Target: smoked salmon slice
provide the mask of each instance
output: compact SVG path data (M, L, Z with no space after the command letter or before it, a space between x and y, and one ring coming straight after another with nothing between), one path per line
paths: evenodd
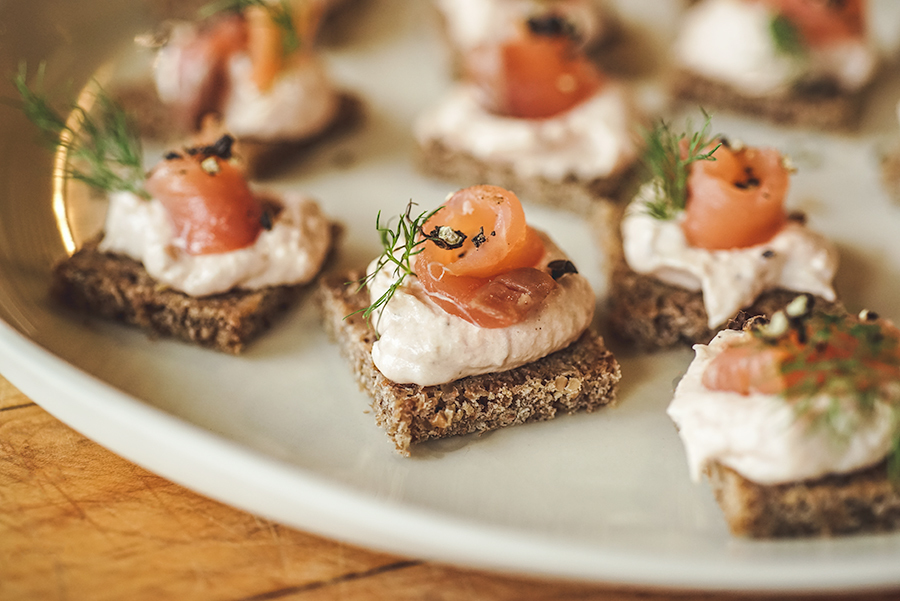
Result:
M483 185L463 189L451 196L441 209L422 226L422 234L429 238L415 261L415 273L426 292L443 309L481 327L492 328L505 327L523 320L531 310L542 302L556 286L556 281L545 271L537 267L544 254L544 245L539 235L527 225L521 203L515 194L500 187Z
M466 61L468 76L481 90L487 108L498 114L517 118L534 119L548 118L568 110L595 94L602 86L606 79L599 69L586 58L568 32L561 17L552 16L538 20L532 20L524 32L518 36L497 46L482 47L473 52Z
M198 255L228 252L253 245L262 230L263 206L250 189L242 171L228 160L212 153L212 146L170 154L150 172L145 184L146 190L163 204L173 223L177 245L189 254Z
M746 147L736 151L723 143L713 154L714 161L697 161L691 164L688 180L688 196L681 225L687 241L693 247L718 250L748 247L766 242L782 229L788 217L783 206L789 183L789 170L784 166L781 154L777 150Z

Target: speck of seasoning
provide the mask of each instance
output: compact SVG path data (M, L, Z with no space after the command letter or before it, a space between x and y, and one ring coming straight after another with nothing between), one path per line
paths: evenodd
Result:
M216 158L216 157L211 156L201 161L200 165L204 172L210 175L217 175L220 171L220 167Z
M547 266L550 272L552 279L557 280L566 274L572 273L573 274L577 274L578 272L574 264L570 260L555 260L550 262Z
M190 156L218 157L224 160L229 160L232 156L232 146L234 142L234 138L227 134L222 136L211 145L186 148L185 151Z
M465 257L466 253L464 250L463 252L462 252L458 254L458 258L461 259Z
M789 320L783 311L779 310L774 313L768 323L764 325L760 325L757 330L762 337L770 340L774 340L784 335L788 330L790 326Z
M269 210L263 210L260 216L260 225L267 231L271 231L273 227L273 216Z
M859 320L865 322L870 322L875 321L879 319L879 314L873 311L867 309L863 309L858 316Z
M776 256L776 252L774 250L768 249L762 253L762 257L766 259L770 259Z
M797 224L804 225L807 221L807 217L805 213L801 211L795 211L788 214L787 219L792 222L799 223Z
M563 36L575 39L577 35L575 28L570 22L560 15L551 13L549 14L535 16L528 19L527 24L529 31L536 35L551 37L561 37Z
M785 154L781 156L781 163L782 167L790 173L796 173L798 170L795 164L790 156Z
M728 138L724 136L720 136L718 140L720 144L724 146L726 148L731 148L731 144Z
M426 239L430 240L441 249L450 250L460 248L468 237L461 231L455 230L449 226L436 226L431 232L425 235Z
M785 311L788 316L794 318L803 317L809 314L814 300L811 295L803 294L796 297L786 306Z
M490 235L492 236L496 236L496 231L491 231Z
M173 152L168 152L164 155L163 159L168 161L182 158L182 155L177 152L171 151Z
M482 244L484 244L487 240L485 236L483 227L481 227L479 233L475 235L472 239L472 241L476 248L480 248Z

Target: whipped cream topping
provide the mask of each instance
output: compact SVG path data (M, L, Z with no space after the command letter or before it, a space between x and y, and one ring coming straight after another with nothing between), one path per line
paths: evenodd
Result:
M609 81L593 96L564 113L545 119L521 119L497 115L485 110L478 101L478 89L468 84L459 84L435 107L423 114L417 121L414 134L421 146L437 141L455 150L466 152L481 160L508 164L521 177L539 176L554 181L561 181L573 175L583 180L608 177L620 171L635 159L637 152L631 129L634 122L627 93L621 85Z
M193 296L204 296L236 289L259 289L267 286L301 284L310 281L318 272L331 245L331 226L315 202L299 194L286 194L279 199L283 207L270 230L263 230L252 246L224 253L197 255L187 254L175 244L175 230L167 212L158 200L144 200L129 192L117 192L110 195L104 235L99 247L100 251L126 255L142 263L146 270L158 282Z
M702 291L709 327L714 328L723 324L740 310L752 304L757 297L767 290L781 288L798 292L807 292L830 301L836 298L832 283L838 264L837 250L829 240L799 223L789 222L772 239L760 245L728 250L709 250L688 245L678 220L660 220L649 215L645 204L660 193L653 182L644 184L628 209L622 223L622 233L625 259L630 268L638 273L651 275L667 283L691 290Z
M718 462L731 468L752 481L766 485L816 478L833 473L844 473L867 467L881 461L891 449L893 423L890 407L877 401L872 414L865 416L853 412L848 402L847 410L857 421L851 437L843 438L825 429L812 426L809 419L798 415L793 406L777 395L751 394L709 390L702 384L702 376L710 362L726 348L749 333L724 329L708 345L695 345L696 356L676 389L668 414L675 423L685 447L691 477L698 482L706 466L713 462ZM824 408L832 399L823 397L820 402Z
M846 91L857 91L872 78L879 59L874 47L864 40L849 40L820 47L809 47L803 56L791 55L778 51L771 33L771 23L774 13L764 3L741 0L703 0L695 5L686 13L675 49L676 60L684 67L700 75L726 83L748 96L763 96L786 91L798 81L832 80Z
M557 280L557 286L545 300L520 323L504 328L482 328L446 312L432 301L414 277L407 278L380 315L373 316L373 322L380 336L373 346L372 355L375 365L388 379L398 383L413 383L425 386L450 382L466 376L506 371L534 361L563 348L577 340L592 320L595 303L594 293L588 281L580 274L566 274ZM379 272L368 287L371 300L379 298L395 280L391 269L387 267ZM540 264L545 265L551 261L567 257L545 237L546 253ZM368 270L377 268L374 261Z

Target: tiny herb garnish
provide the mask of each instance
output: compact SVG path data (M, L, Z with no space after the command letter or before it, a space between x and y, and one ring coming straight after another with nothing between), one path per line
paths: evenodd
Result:
M685 208L687 200L687 183L690 164L703 160L715 161L713 154L722 144L721 142L709 151L705 151L718 136L709 136L711 117L704 112L705 121L703 126L698 132L675 134L667 123L661 121L655 128L646 134L646 149L644 157L644 163L652 180L658 184L656 197L646 203L646 210L652 217L662 220L672 219ZM689 131L692 124L687 123Z
M437 226L430 232L423 234L425 238L431 241L440 248L446 250L460 249L467 238L466 234L459 230L455 230L448 226Z
M885 404L892 412L893 446L887 461L893 482L900 483L900 335L896 329L880 322L868 312L863 312L858 319L821 313L811 313L811 296L800 296L783 311L776 312L768 325L752 327L751 332L767 344L776 344L787 352L787 358L779 366L785 385L782 395L793 404L797 417L808 419L811 426L824 428L840 440L846 440L863 420L871 418L879 402Z
M801 56L805 55L806 51L802 36L798 28L788 19L782 15L776 15L770 20L769 30L776 49L779 53L790 56Z
M135 128L122 108L100 88L95 95L96 109L90 112L71 102L62 113L55 108L47 93L43 89L44 63L38 68L34 90L27 85L27 67L22 62L13 82L20 96L20 103L16 103L30 120L40 131L50 145L67 148L69 160L69 176L101 191L128 191L146 199L151 198L144 188L145 176L141 143ZM75 118L68 122L65 115L70 112Z
M370 322L372 314L381 309L391 300L408 275L415 275L412 266L412 258L424 251L424 244L433 239L423 235L422 226L443 207L439 207L433 211L420 213L416 218L411 217L415 203L410 200L405 211L399 218L396 226L392 228L389 223L382 225L380 210L376 217L376 229L379 233L383 250L372 271L356 282L358 292L371 283L378 273L388 266L393 265L393 282L384 293L367 307L349 314L345 318L360 313Z
M284 55L288 55L301 47L301 37L294 24L294 15L289 0L281 0L277 2L271 2L267 0L216 0L203 6L198 13L199 17L204 19L221 12L240 12L248 8L256 6L264 8L268 12L271 19L282 31L282 50Z

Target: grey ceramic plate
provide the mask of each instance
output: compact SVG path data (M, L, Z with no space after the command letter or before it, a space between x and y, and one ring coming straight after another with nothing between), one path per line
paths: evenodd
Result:
M126 458L211 497L297 527L376 548L470 566L609 582L717 589L855 589L900 584L900 535L780 542L754 542L732 539L706 485L691 484L677 434L663 413L675 382L691 359L689 350L642 357L620 352L624 375L620 405L615 409L422 446L411 459L398 456L375 422L335 347L327 341L308 299L271 333L237 359L73 315L53 304L47 294L50 266L99 225L104 203L77 190L53 189L53 155L34 143L34 134L20 114L0 107L0 367L7 378L57 417ZM399 211L411 197L426 206L440 202L452 187L417 176L411 166L410 122L447 85L444 57L428 6L420 0L367 0L346 22L328 56L337 78L367 99L368 125L356 134L327 144L271 184L277 187L295 186L313 193L349 229L341 260L346 265L365 262L378 248L372 227L376 210ZM877 151L884 143L880 132L896 130L892 109L899 90L893 81L879 88L860 137L777 131L737 119L716 119L716 127L752 142L776 145L793 154L801 168L791 191L791 205L809 212L813 225L838 241L845 259L837 286L851 308L867 306L900 320L900 210L887 201L877 181ZM103 64L134 52L128 40L153 18L148 10L123 1L0 2L0 71L10 74L21 57L33 66L46 58L49 82L83 84ZM571 215L529 207L531 219L555 235L603 295L602 263L585 223Z

